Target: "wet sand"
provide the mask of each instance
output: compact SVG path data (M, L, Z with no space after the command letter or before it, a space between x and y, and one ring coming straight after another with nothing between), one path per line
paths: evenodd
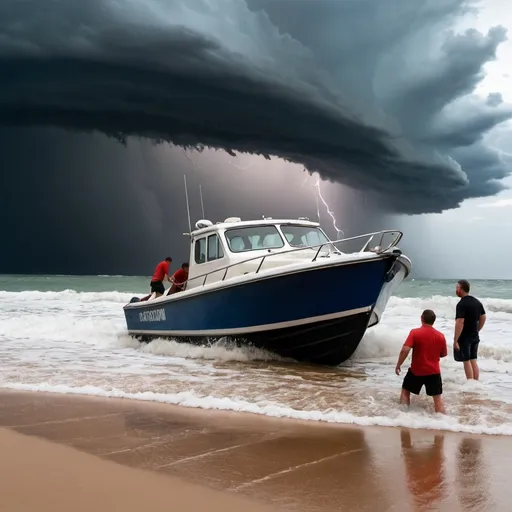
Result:
M71 511L78 512L107 511L140 512L147 509L156 512L205 510L216 512L238 512L242 510L249 512L271 512L274 508L256 504L244 498L204 488L181 481L176 478L164 476L115 464L67 447L19 434L7 429L0 429L0 480L1 510L7 512L66 512Z
M39 393L1 392L0 399L0 490L3 512L85 510L211 510L233 510L362 511L396 511L429 510L463 511L510 510L509 483L512 470L512 437L473 436L435 431L372 427L365 428L266 418L255 415L205 411L137 401Z

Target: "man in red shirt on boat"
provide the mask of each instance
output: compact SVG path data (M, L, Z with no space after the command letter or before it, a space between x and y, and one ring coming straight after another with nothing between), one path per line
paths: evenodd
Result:
M169 276L169 266L172 262L172 257L167 257L156 266L153 276L150 283L151 291L152 294L155 293L155 298L160 296L164 294L165 292L164 284L163 283L164 279L167 279L167 281L172 282Z
M445 336L433 327L436 317L434 311L426 309L421 316L421 327L411 330L400 352L395 370L396 374L400 375L402 365L412 348L412 360L411 365L403 381L400 399L400 404L410 405L410 392L418 396L424 384L427 395L433 398L436 413L445 413L444 405L442 399L442 382L440 368L440 357L447 357L447 348Z
M186 283L188 279L189 269L189 263L183 263L180 269L175 272L171 278L172 285L167 294L170 295L184 290L186 286Z

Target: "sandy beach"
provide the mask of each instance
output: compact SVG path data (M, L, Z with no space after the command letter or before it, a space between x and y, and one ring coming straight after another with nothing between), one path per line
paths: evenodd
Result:
M22 435L3 428L0 432L0 449L2 453L0 464L2 510L7 512L66 511L84 512L122 510L126 512L184 510L210 510L214 512L235 512L242 509L248 512L271 512L274 508L258 505L246 499L193 485L179 479L122 466L57 444Z
M0 489L3 512L39 511L132 510L223 510L378 511L439 510L460 511L509 510L509 476L512 469L512 438L496 436L473 436L435 431L371 427L365 428L273 419L247 414L213 412L125 400L39 393L1 392L0 397Z

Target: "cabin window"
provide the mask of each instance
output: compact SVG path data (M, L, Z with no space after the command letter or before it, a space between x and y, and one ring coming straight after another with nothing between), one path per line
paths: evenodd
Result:
M305 247L318 245L329 242L329 241L323 232L319 228L306 226L292 225L281 225L280 227L289 244L293 247Z
M195 262L198 264L204 263L206 260L206 238L203 238L196 240L195 245L194 255L195 257Z
M208 236L208 261L224 258L224 254L222 246L220 239L217 234Z
M243 252L257 250L276 248L282 248L284 243L276 227L272 225L264 226L249 226L241 228L228 229L225 234L229 249L233 252Z

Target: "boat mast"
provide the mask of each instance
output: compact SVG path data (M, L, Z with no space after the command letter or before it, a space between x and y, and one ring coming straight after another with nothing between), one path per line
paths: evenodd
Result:
M205 219L205 214L203 200L202 190L202 186L200 184L199 186L199 190L201 203L202 213L202 218Z
M184 173L184 183L185 189L186 203L188 220L189 232L188 234L191 235L191 223L190 212L188 196L188 192L187 185L186 176Z

